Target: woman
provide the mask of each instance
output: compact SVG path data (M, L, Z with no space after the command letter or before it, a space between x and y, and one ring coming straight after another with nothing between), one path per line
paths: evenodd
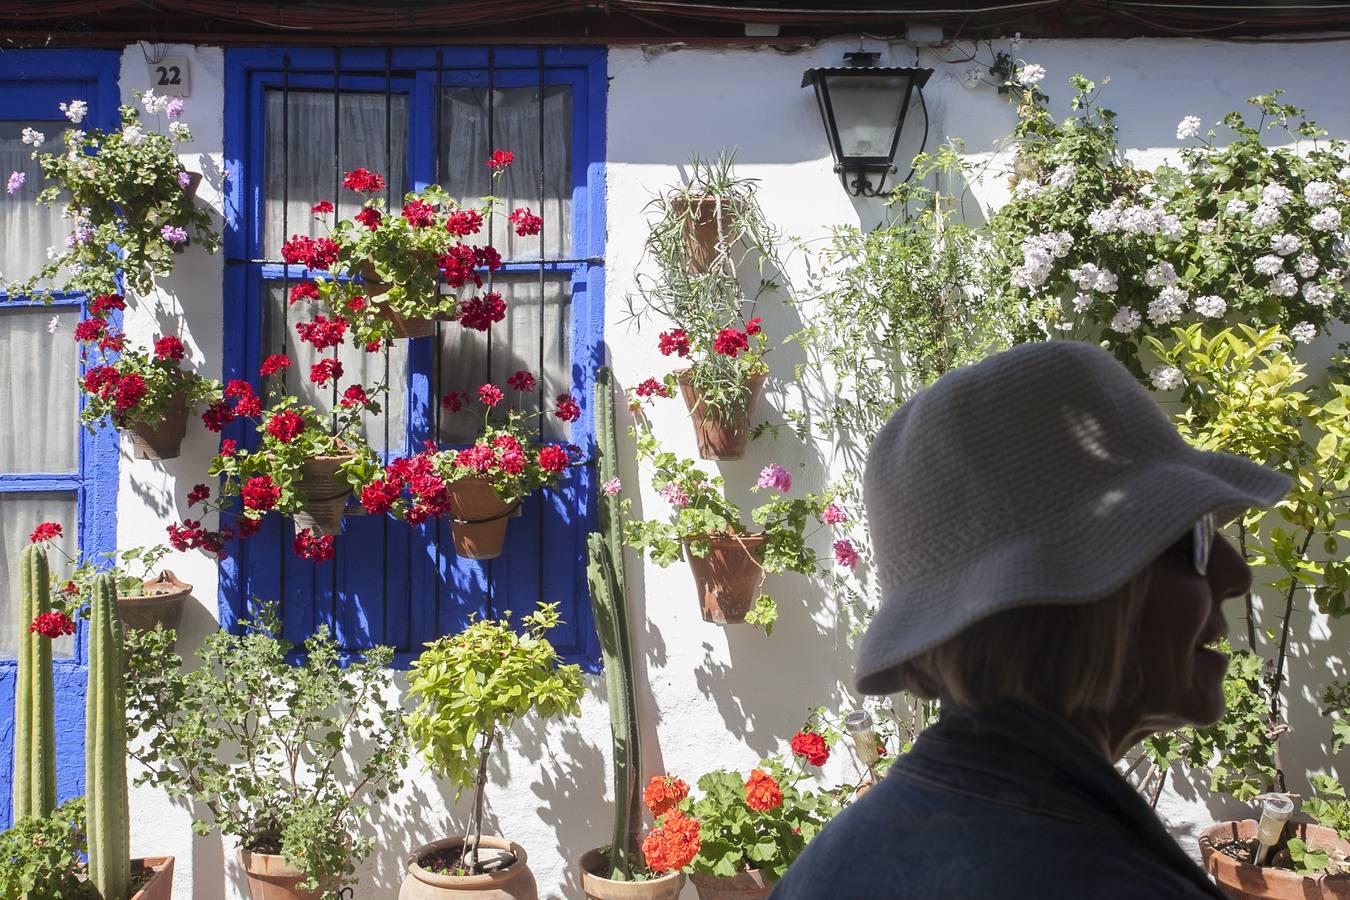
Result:
M775 889L772 900L955 898L1193 898L1222 896L1112 765L1145 736L1184 725L1210 725L1222 716L1226 657L1213 646L1227 631L1220 603L1246 593L1252 579L1244 558L1215 528L1251 508L1273 505L1289 487L1286 477L1240 458L1190 448L1146 391L1106 352L1090 344L1064 341L1022 346L945 376L901 407L882 430L869 454L864 492L883 601L862 642L855 680L862 694L908 693L941 700L942 715L880 783L823 830Z

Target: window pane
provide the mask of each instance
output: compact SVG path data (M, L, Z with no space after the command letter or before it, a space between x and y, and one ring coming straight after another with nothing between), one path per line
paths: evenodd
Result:
M68 307L20 307L0 310L0 473L74 473L78 468L78 367L77 346L71 337L79 313ZM53 320L58 326L48 333Z
M0 543L0 659L13 659L17 656L18 636L27 625L18 621L21 577L20 554L32 530L41 522L57 522L63 526L63 536L56 544L69 555L74 557L76 546L77 520L77 502L71 493L0 493L0 534L5 537ZM73 653L73 638L64 636L53 643L53 655L59 658L70 658ZM69 568L60 552L52 549L49 553L51 570L55 573L68 573Z
M295 365L287 374L287 390L302 402L327 413L334 407L332 385L321 387L309 381L310 368L320 357L331 357L333 350L317 351L309 344L300 341L295 328L297 322L312 321L318 309L314 304L302 301L287 309L282 282L267 282L266 287L266 340L262 356L283 351ZM408 377L408 340L393 341L388 352L389 398L375 395L388 414L389 449L400 454L406 446ZM340 389L358 382L370 390L385 379L385 352L370 353L351 345L348 331L348 341L339 348L337 355L344 369ZM363 426L367 441L378 451L385 450L385 416L363 415ZM285 349L281 351L283 326ZM283 320L283 310L289 318Z
M6 190L0 193L0 271L6 280L21 280L35 274L47 262L47 247L60 248L69 229L61 216L61 202L50 207L38 205L34 199L43 186L42 171L37 161L31 158L34 147L21 143L23 128L32 127L44 133L48 139L41 149L52 152L59 151L64 122L44 122L0 121L0 177L8 181L14 171L26 175L26 183L12 195Z
M572 251L571 218L572 181L571 172L572 118L570 86L563 85L545 86L543 109L544 165L543 201L541 210L539 178L540 156L540 107L537 87L503 88L492 91L492 132L489 136L488 90L481 88L444 88L441 95L441 179L448 192L464 204L476 206L484 195L498 196L506 214L519 207L527 207L545 219L542 234L546 256L557 259L569 257ZM504 219L496 221L492 242L506 259L537 260L540 236L519 237ZM497 148L514 153L514 163L493 183L492 172L484 163Z
M466 443L476 438L481 422L481 408L476 401L476 389L487 380L499 386L512 404L529 414L538 411L538 389L523 396L508 387L507 379L518 370L526 370L537 377L543 372L543 396L546 409L552 409L557 395L571 390L571 295L569 275L546 275L542 303L538 273L495 276L492 289L501 293L507 304L506 318L484 333L451 324L442 328L437 372L432 374L438 400L451 390L469 394L472 401L458 413L441 410L440 440L453 443ZM547 413L543 418L545 438L567 440L570 426ZM540 329L543 333L543 359L540 355ZM498 407L505 419L506 403Z
M388 109L390 140L386 142L386 98L385 94L342 92L340 132L335 135L333 92L291 90L286 104L280 90L269 90L266 97L267 139L265 158L265 222L262 258L279 259L282 244L291 234L326 235L329 229L309 212L318 201L329 200L337 206L337 218L354 216L363 202L362 195L340 187L340 174L361 166L385 176L392 192L392 206L398 207L406 190L407 126L407 95L391 94ZM290 189L283 204L283 185ZM289 121L284 120L285 108L289 106ZM329 225L337 219L327 215Z

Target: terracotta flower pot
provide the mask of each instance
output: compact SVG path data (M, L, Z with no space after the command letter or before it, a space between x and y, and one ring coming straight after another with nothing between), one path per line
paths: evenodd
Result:
M165 460L177 458L180 454L181 444L185 436L189 413L185 397L180 394L172 399L161 421L155 426L134 425L123 429L130 435L135 459Z
M495 491L486 477L473 476L453 481L447 487L451 502L451 522L456 554L464 558L483 560L496 558L501 553L510 516L519 503L507 504Z
M308 528L318 534L336 535L341 533L342 519L347 500L352 491L349 485L336 479L336 474L340 466L354 458L353 454L306 458L302 464L301 475L296 485L306 498L305 506L293 515L296 531Z
M725 241L731 233L732 223L732 209L727 198L722 198L719 216L718 197L705 195L691 198L677 197L671 201L672 209L683 219L685 248L688 259L688 271L694 274L707 273L717 259L719 236Z
M170 900L172 894L175 856L135 859L131 860L133 877L148 869L154 872L151 878L129 900Z
M462 837L444 839L420 847L407 858L407 873L398 895L398 900L436 900L473 897L477 900L537 900L538 894L535 878L527 863L527 854L522 846L503 838L484 836L481 840L481 848L508 851L516 858L514 862L500 871L468 876L439 875L422 868L419 863L423 858L439 850L460 848L464 842Z
M758 595L762 572L759 562L759 554L766 537L762 535L736 536L727 534L711 536L708 554L703 557L696 556L686 548L686 556L695 579L704 621L725 625L743 623L746 615L753 607Z
M184 602L191 592L192 586L178 581L172 571L164 570L157 577L143 581L143 593L138 596L122 596L118 598L118 609L124 629L151 630L158 626L176 631L179 625Z
M682 396L691 413L700 456L705 459L716 460L738 460L743 456L749 439L750 420L766 379L764 374L748 375L747 382L749 394L745 407L737 410L729 420L714 414L703 402L692 382L692 370L686 369L676 373Z
M646 881L614 881L598 873L608 872L609 864L608 848L598 848L589 851L582 856L579 862L582 888L587 900L677 900L686 880L683 873L676 871Z
M1229 841L1249 841L1256 836L1258 824L1255 820L1219 822L1201 833L1199 844L1205 869L1214 877L1224 894L1236 900L1256 900L1261 897L1276 900L1329 900L1333 898L1350 898L1350 874L1305 876L1288 869L1252 865L1234 858L1218 849ZM1293 836L1303 839L1313 849L1339 850L1343 854L1350 855L1350 843L1344 840L1332 829L1308 823L1290 823L1286 830Z
M254 853L241 849L240 854L246 871L252 900L324 900L325 890L312 891L300 890L296 886L306 878L303 873L286 862L284 856L277 854Z
M431 336L435 330L435 320L431 318L406 317L389 308L386 304L375 301L375 298L387 293L393 285L381 281L374 267L368 262L363 262L358 268L366 291L373 304L373 309L377 317L391 323L395 339L407 339Z
M695 873L688 876L695 887L700 900L757 900L768 897L773 885L765 880L762 871L752 870L729 877L720 877Z

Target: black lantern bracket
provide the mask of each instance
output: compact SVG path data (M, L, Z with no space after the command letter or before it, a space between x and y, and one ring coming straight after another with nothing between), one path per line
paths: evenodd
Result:
M928 116L922 90L935 70L925 68L877 66L881 54L874 52L844 53L845 66L808 69L804 74L801 87L813 86L834 161L834 170L852 196L877 197L883 193L887 177L896 173L895 157L910 107L916 92L924 117L924 131L920 151L926 145L929 127ZM915 171L912 167L903 181L908 181Z

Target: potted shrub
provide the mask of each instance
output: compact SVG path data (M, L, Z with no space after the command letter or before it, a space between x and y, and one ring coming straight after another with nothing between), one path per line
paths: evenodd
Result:
M399 788L407 753L401 710L383 705L391 686L392 648L376 646L356 661L343 661L325 625L305 641L297 663L290 662L292 644L274 636L280 627L271 603L237 635L221 630L208 636L197 653L202 665L189 671L173 650L173 634L160 630L128 633L128 723L134 741L129 755L146 768L139 782L161 787L173 797L189 799L211 814L193 825L203 835L213 827L238 841L254 900L319 900L355 883L355 866L373 850L374 839L358 835L373 802Z
M0 900L26 900L39 898L94 898L93 886L88 882L86 862L87 846L84 799L80 797L68 801L46 816L26 816L16 819L12 827L0 834Z
M202 176L186 171L179 160L177 144L191 140L190 128L181 120L183 100L146 93L137 96L147 115L168 119L167 133L146 129L135 106L120 107L120 128L114 131L69 129L63 133L59 152L42 152L46 136L35 132L30 137L47 183L36 198L43 205L68 204L74 230L64 252L52 257L37 276L7 289L12 294L51 296L53 290L95 295L118 293L121 279L137 294L149 293L154 277L172 273L177 252L192 240L211 253L219 247L219 235L213 228L209 214L193 204L193 194ZM75 125L81 124L88 110L84 100L61 105L66 117Z
M512 841L482 834L488 763L492 751L518 718L532 713L544 719L579 714L579 701L584 689L578 665L560 665L558 654L544 635L560 622L556 604L540 604L538 610L522 618L523 634L512 629L506 615L502 620L478 619L461 632L431 641L409 671L409 695L417 705L407 719L410 737L433 772L447 778L459 791L472 786L475 799L464 833L420 846L408 858L408 873L399 892L400 900L425 900L474 893L515 900L535 900L538 895L524 848Z
M184 602L191 594L192 586L179 581L172 571L165 569L155 570L171 549L163 544L102 554L106 564L87 559L75 565L68 578L52 575L55 594L54 609L71 616L87 617L92 597L92 585L96 574L105 573L111 575L116 588L119 616L123 627L148 630L158 627L177 630Z
M775 601L761 590L767 574L789 571L812 576L820 572L819 560L806 542L819 528L844 522L842 512L830 494L788 498L792 478L780 465L765 466L751 491L771 491L774 497L751 511L751 520L759 530L754 532L745 524L741 510L724 495L724 479L704 473L695 462L661 450L654 436L644 426L633 430L639 458L650 463L654 470L652 485L673 508L672 521L631 520L624 523L624 543L648 554L652 561L663 567L687 558L696 581L703 620L723 625L749 622L770 631L779 614ZM835 562L852 569L859 557L847 538L834 541ZM814 518L817 526L807 531Z
M385 207L385 177L360 167L344 175L343 186L366 197L358 214L335 224L328 237L292 236L282 249L283 261L313 270L339 272L342 278L321 277L299 285L291 292L292 301L303 298L324 303L329 313L349 322L359 343L370 344L387 339L426 337L433 333L436 319L458 321L465 327L484 331L505 316L505 304L498 292L474 293L484 285L479 270L495 271L501 264L500 255L492 246L467 243L497 211L495 199L486 198L480 208L461 207L437 184L405 195L397 215ZM517 210L509 216L518 234L538 234L543 220L526 210ZM313 208L314 215L326 224L335 207L324 201ZM442 294L442 279L450 290ZM492 169L496 177L505 166Z
M178 458L190 414L203 405L220 400L221 383L182 369L186 349L180 339L171 335L158 338L151 352L126 346L125 336L115 330L108 318L109 311L124 307L120 295L101 295L92 302L89 316L77 324L74 337L82 343L87 367L80 383L84 396L80 419L91 432L109 422L130 436L136 458L158 460ZM89 365L89 350L96 345L100 355L97 365Z

